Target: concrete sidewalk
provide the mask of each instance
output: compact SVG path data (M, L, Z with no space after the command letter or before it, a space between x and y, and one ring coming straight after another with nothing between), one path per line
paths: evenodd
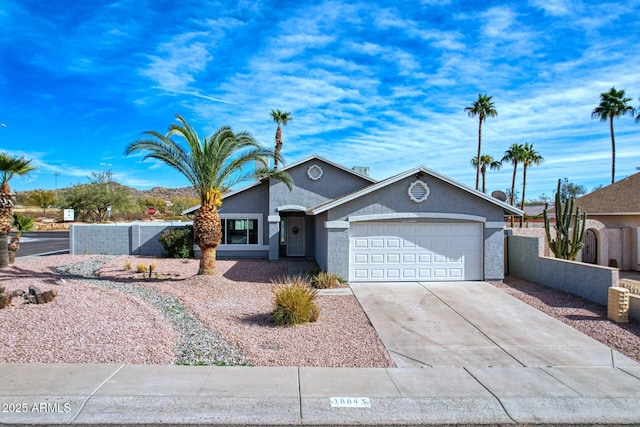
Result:
M145 365L1 364L0 423L4 425L209 425L401 425L414 424L439 425L459 424L472 425L514 425L637 424L640 420L640 368L593 367L589 368L396 368L390 369L155 366Z

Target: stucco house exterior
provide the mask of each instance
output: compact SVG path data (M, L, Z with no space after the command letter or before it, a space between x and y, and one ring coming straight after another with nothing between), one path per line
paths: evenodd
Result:
M238 190L225 194L220 212L223 228L223 240L217 251L217 257L258 257L276 261L284 257L313 257L322 269L337 274L350 281L366 281L501 280L504 276L504 215L509 214L522 215L520 210L427 168L420 166L378 182L367 175L367 168L350 169L315 155L283 168L293 177L294 189L290 192L284 184L265 179ZM196 206L182 213L192 213L200 206Z
M614 266L624 270L633 270L640 271L640 253L638 249L638 242L640 238L640 172L592 192L577 199L575 203L582 211L587 213L587 229L585 233L585 246L582 251L581 257L582 261L600 265Z

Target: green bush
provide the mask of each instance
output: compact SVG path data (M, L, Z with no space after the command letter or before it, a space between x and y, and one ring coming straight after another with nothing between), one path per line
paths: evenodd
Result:
M187 226L183 228L168 229L161 233L158 240L162 245L165 251L166 256L176 258L189 258L194 256L193 249L194 242L192 226Z
M272 318L275 324L279 326L288 326L310 322L315 322L319 316L319 309L316 303L317 291L309 286L302 278L295 278L291 280L285 279L283 283L276 283L272 289L275 297L274 308L272 314Z
M318 271L311 279L311 284L314 288L321 289L328 289L340 287L343 282L342 278L334 274L322 271Z

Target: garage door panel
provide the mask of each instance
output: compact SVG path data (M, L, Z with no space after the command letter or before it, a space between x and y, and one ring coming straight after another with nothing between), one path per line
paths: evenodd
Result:
M401 254L397 253L393 253L391 254L387 254L387 263L391 264L395 264L399 263L401 258Z
M374 264L385 264L385 259L384 254L380 253L373 253L375 254L371 254L369 258L369 263Z
M361 223L353 224L350 229L351 237L350 259L351 265L350 280L482 280L482 225L478 223Z

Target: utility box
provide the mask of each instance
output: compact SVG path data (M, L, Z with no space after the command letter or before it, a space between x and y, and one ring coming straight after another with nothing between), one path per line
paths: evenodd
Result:
M612 320L619 323L629 323L629 295L630 293L628 289L621 287L610 287L608 291L608 319Z

